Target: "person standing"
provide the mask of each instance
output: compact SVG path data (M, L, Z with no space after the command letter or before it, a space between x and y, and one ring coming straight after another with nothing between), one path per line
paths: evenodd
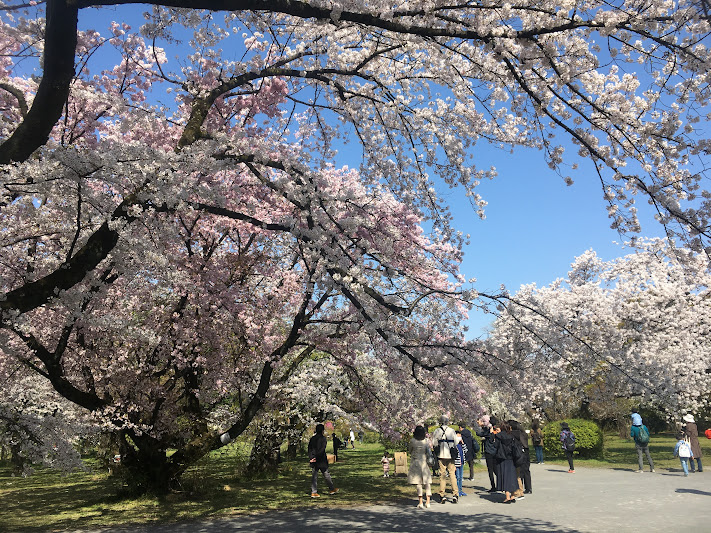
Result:
M560 436L559 436L562 448L563 449L569 464L569 468L568 473L575 473L574 467L573 456L575 445L575 436L572 431L571 431L567 422L561 422L560 426L561 430Z
M317 482L318 480L318 472L321 471L329 488L329 494L336 494L339 490L334 485L328 467L328 460L326 452L327 443L327 439L324 433L325 428L323 424L317 424L315 428L315 433L311 438L308 445L308 456L312 471L311 498L319 498Z
M355 434L353 429L351 427L349 436L350 438L351 446L354 450L355 446Z
M503 421L498 425L500 430L495 434L495 438L497 447L496 455L497 483L497 490L506 494L503 503L515 503L517 499L512 495L519 489L519 485L513 458L513 444L514 436L512 435L511 428L507 422Z
M643 472L643 454L645 455L650 467L650 472L655 472L654 468L654 464L649 451L649 430L642 422L641 416L637 419L633 414L632 419L633 423L630 432L630 436L634 439L638 458L638 463L639 469L637 470L638 474ZM633 422L639 422L637 425Z
M530 471L530 453L528 439L528 434L522 428L518 421L513 420L508 422L511 427L514 438L520 440L523 457L520 463L516 465L518 477L521 485L520 491L516 493L516 497L520 499L524 498L524 494L532 494L532 487Z
M338 462L338 451L341 447L343 443L342 442L337 436L335 432L332 435L333 452L335 457L335 461Z
M544 440L543 433L539 425L538 421L534 421L532 425L531 436L532 444L533 444L536 457L536 464L544 464L543 450Z
M383 457L381 458L381 462L383 469L383 477L389 477L390 463L392 462L393 458L389 456L389 452L386 450L384 453Z
M477 436L482 438L482 443L483 453L486 463L491 487L488 492L492 493L497 491L496 486L497 486L495 478L496 463L495 456L497 449L495 438L495 434L492 430L490 423L491 420L498 422L495 418L491 418L485 415L477 421L479 428L476 432Z
M463 422L460 422L459 427L461 434L461 438L467 449L465 461L467 463L469 470L469 480L473 480L473 467L477 452L479 451L479 445L475 440L470 430L465 427Z
M453 504L458 502L458 490L456 486L456 471L453 457L450 451L450 447L454 448L458 442L458 438L454 430L448 426L449 422L449 417L443 414L440 418L440 426L433 432L433 440L436 450L438 450L437 457L439 466L440 484L440 504L446 503L446 491L447 475L449 478L453 495L452 500Z
M693 454L689 443L684 432L682 430L677 437L678 440L674 450L674 456L679 457L685 477L689 475L688 468L688 463L693 461Z
M692 473L696 473L696 466L698 466L698 471L699 473L703 472L701 459L702 455L702 452L698 438L698 428L695 422L693 415L687 414L682 418L685 423L682 429L686 437L688 437L691 448L694 457L689 462L690 469ZM694 460L697 462L695 466Z
M458 493L459 497L467 495L463 491L463 472L467 451L467 447L462 440L461 432L457 430L456 434L459 440L457 447L458 452L455 461L455 467L457 483Z
M417 485L417 493L419 501L417 508L430 508L431 492L431 485L432 477L427 460L428 453L431 454L431 445L426 436L425 428L419 424L414 431L413 437L410 441L408 447L408 451L411 463L408 471L408 483ZM426 499L423 505L423 486Z

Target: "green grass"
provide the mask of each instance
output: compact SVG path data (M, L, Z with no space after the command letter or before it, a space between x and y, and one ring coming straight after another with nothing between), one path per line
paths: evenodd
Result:
M339 453L339 463L330 467L334 481L341 491L338 495L328 496L323 476L319 475L319 483L323 496L317 500L310 498L311 469L305 459L282 463L278 477L252 480L240 478L238 474L246 456L232 445L212 454L186 473L183 480L183 491L162 497L125 498L117 496L121 488L117 479L97 470L65 476L47 469L39 469L29 478L12 477L9 466L0 466L0 531L54 531L72 528L94 528L126 524L179 521L267 511L273 509L291 509L312 506L326 507L374 503L412 496L413 490L404 476L383 478L380 462L383 448L380 444L366 444Z
M34 475L28 478L12 477L9 466L0 464L0 531L56 531L70 529L87 529L127 524L162 523L263 512L275 509L292 509L312 506L327 507L369 504L415 497L414 488L407 484L405 476L383 478L380 462L383 445L366 443L339 453L340 463L331 466L331 472L337 487L342 491L337 495L328 497L322 475L318 479L323 495L320 499L310 499L310 468L304 457L294 462L283 462L278 477L250 480L238 477L248 453L237 444L226 447L212 454L186 473L183 480L182 491L162 497L131 498L118 496L122 488L118 479L98 470L94 463L87 461L90 471L64 476L48 469L37 469ZM602 459L576 459L576 467L637 469L637 457L633 442L614 436L606 436L604 454ZM679 462L673 455L675 439L668 435L652 435L650 450L657 469L679 468ZM705 455L711 458L711 440L703 438L701 442ZM546 463L568 465L564 457L547 457ZM474 471L486 471L485 465L477 464Z
M581 466L595 468L620 468L637 470L638 466L636 449L633 441L621 438L615 435L605 435L603 457L598 459L583 459L575 455L574 459L576 467ZM673 452L677 439L670 434L658 434L651 436L649 447L652 458L655 464L655 469L680 468L679 459L673 456ZM704 455L702 461L711 457L711 440L701 437L699 441ZM545 456L546 463L567 465L567 461L561 452L561 456ZM645 468L647 468L646 457L643 457Z

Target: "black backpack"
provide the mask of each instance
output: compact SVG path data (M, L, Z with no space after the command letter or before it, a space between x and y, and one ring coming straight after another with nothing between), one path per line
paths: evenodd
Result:
M563 441L564 447L566 451L570 451L570 452L574 451L575 447L575 437L571 430L567 430Z

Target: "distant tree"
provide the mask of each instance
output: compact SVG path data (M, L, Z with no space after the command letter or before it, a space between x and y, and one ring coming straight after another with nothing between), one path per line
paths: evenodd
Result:
M605 263L590 251L577 258L565 280L559 280L546 287L525 286L514 296L494 326L490 349L508 359L508 363L520 369L519 379L522 393L529 400L541 406L548 405L556 398L565 397L568 405L578 406L583 399L599 409L602 401L625 407L627 417L632 405L642 403L661 406L671 413L694 410L708 402L707 392L711 386L711 339L708 325L711 314L711 274L705 257L673 246L663 240L639 242L638 252Z

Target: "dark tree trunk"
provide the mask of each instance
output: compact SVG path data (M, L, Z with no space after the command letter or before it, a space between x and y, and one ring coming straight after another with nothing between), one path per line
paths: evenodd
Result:
M262 427L258 432L251 452L246 474L252 477L266 475L273 475L278 473L278 467L281 460L280 449L282 443L284 439L282 433L276 429L271 427Z

